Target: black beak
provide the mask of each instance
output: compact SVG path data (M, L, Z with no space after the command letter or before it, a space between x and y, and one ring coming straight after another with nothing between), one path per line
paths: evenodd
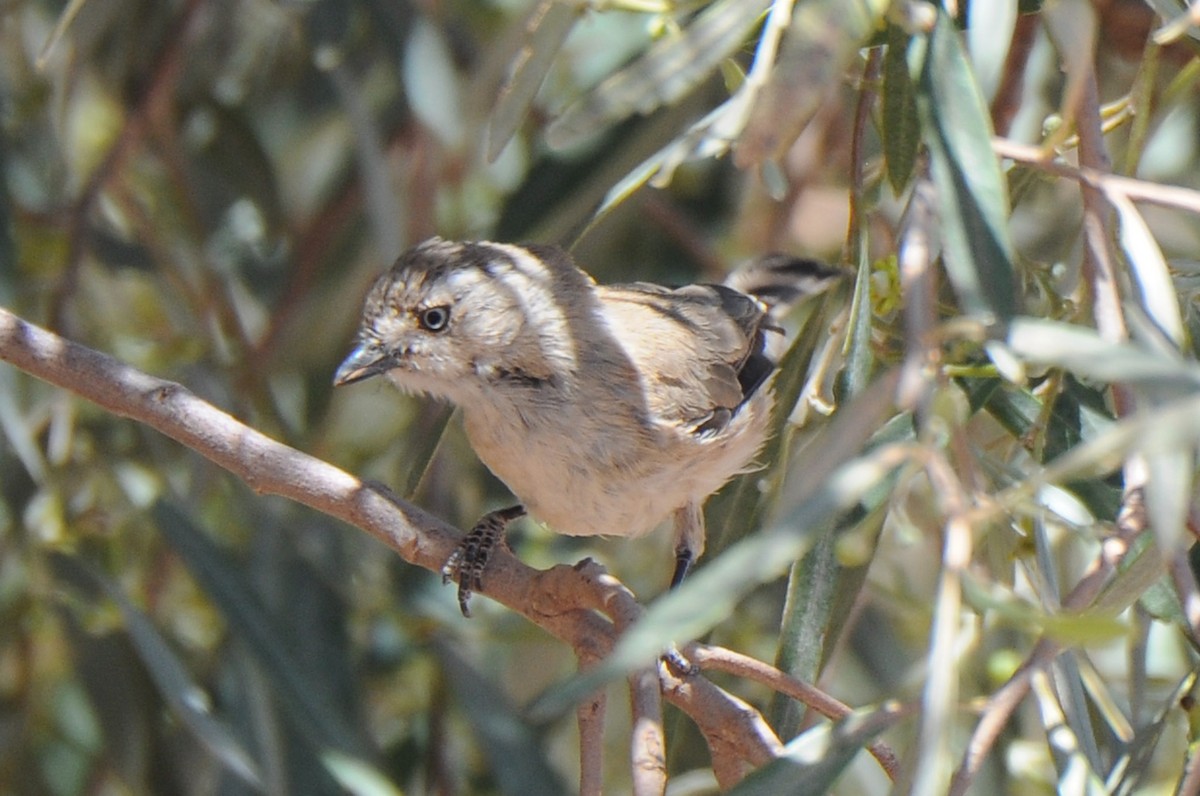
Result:
M333 382L335 386L342 386L366 379L384 372L389 369L389 358L376 346L364 343L359 346L344 360L335 373Z

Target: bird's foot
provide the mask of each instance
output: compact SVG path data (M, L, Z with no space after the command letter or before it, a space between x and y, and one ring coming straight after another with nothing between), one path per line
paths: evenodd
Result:
M443 583L457 582L459 607L464 617L470 617L469 600L473 592L482 590L482 574L497 544L504 544L504 533L508 524L526 513L523 506L518 505L491 512L482 517L445 562L441 570Z

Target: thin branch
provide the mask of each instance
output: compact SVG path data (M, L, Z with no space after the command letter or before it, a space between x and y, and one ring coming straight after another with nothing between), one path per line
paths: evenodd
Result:
M763 684L784 695L803 703L827 718L837 721L852 713L852 708L816 687L791 676L774 666L725 648L705 645L691 645L687 651L688 657L704 670L720 671ZM893 750L884 742L872 742L867 748L880 764L887 776L894 782L899 774L899 762Z
M657 670L647 669L635 673L629 678L631 698L632 728L631 738L632 792L635 796L662 796L666 789L667 775L661 692Z
M1036 15L1017 15L1010 44L1003 68L1003 74L991 104L990 111L994 129L1001 134L1007 133L1015 116L1019 109L1029 57L1033 49L1039 24Z
M674 705L687 704L691 709L688 714L705 738L712 758L713 770L720 786L726 790L741 780L748 766L752 768L764 765L783 753L783 745L759 712L746 703L722 690L703 677L678 678L666 671L666 667L660 667L664 696Z
M666 791L667 773L659 665L634 672L629 678L632 720L632 729L630 749L633 792L636 796L659 796ZM594 586L583 593L591 598L588 607L610 617L618 634L623 633L642 616L643 610L630 590L592 559L584 559L574 569ZM602 759L600 752L581 751L581 761L586 766L597 766ZM591 774L585 769L581 777L581 793L589 793L582 784ZM673 677L665 668L662 677Z
M1200 191L1171 185L1164 185L1143 180L1111 174L1087 166L1075 167L1056 159L1054 153L1039 147L1020 143L1002 138L994 138L992 142L993 150L997 155L1093 186L1107 193L1111 192L1125 196L1133 200L1181 210L1200 215Z
M576 712L580 743L580 796L600 796L603 791L603 737L606 702L605 694L601 691L577 707Z

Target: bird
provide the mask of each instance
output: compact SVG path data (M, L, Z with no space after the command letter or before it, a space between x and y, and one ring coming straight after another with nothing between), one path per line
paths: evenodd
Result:
M404 392L450 402L460 409L467 438L481 461L510 489L520 503L486 514L464 538L442 568L444 582L457 581L459 609L468 617L471 593L483 590L484 567L509 523L527 514L558 533L575 536L643 537L670 518L674 529L675 563L670 584L677 587L705 547L704 501L733 477L752 468L767 435L774 396L768 384L776 366L767 337L782 334L770 311L829 285L841 272L815 261L771 254L734 273L733 285L695 284L674 288L648 283L600 285L563 249L553 245L444 240L435 236L409 249L374 283L366 297L355 347L335 371L334 385L344 386L382 375Z

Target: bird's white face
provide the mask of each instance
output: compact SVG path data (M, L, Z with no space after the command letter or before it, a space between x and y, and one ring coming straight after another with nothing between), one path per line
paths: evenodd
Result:
M451 243L434 238L406 253L372 288L366 299L358 345L338 370L334 383L341 385L385 373L400 389L468 404L487 387L505 379L527 383L550 380L572 356L570 334L549 334L557 324L566 330L565 307L560 306L560 281L585 278L578 270L565 274L519 248L493 244Z

